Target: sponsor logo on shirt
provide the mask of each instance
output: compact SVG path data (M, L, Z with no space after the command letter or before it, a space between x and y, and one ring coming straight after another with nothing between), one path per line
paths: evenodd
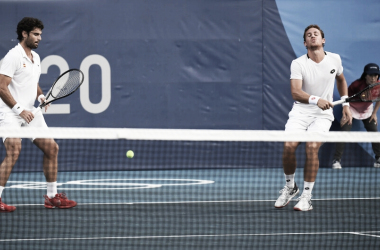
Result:
M332 75L335 71L335 69L332 69L330 72Z

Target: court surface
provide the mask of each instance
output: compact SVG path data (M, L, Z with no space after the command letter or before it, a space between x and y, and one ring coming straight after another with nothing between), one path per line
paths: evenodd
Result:
M0 249L293 249L380 249L380 169L370 168L347 168L342 170L320 169L313 192L313 210L308 212L294 211L295 199L284 209L274 209L274 204L284 183L282 169L229 169L101 172L59 172L59 192L66 192L69 198L78 201L78 206L72 209L44 209L42 196L46 193L45 181L42 173L13 173L2 196L6 204L18 206L16 212L0 214ZM296 173L296 181L302 189L303 169L299 168Z

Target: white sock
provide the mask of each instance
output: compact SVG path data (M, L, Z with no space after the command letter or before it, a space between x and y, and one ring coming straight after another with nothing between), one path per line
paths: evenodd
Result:
M2 194L2 193L5 187L1 186L0 187L0 199Z
M315 182L308 182L304 181L304 185L303 194L311 194L313 187Z
M284 174L285 175L286 185L287 186L291 188L294 188L294 184L295 184L294 180L295 174L288 175Z
M47 196L50 198L56 197L55 196L57 193L57 182L47 182Z

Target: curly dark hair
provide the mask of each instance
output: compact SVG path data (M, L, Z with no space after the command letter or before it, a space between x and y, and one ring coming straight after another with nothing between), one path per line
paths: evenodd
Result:
M306 40L306 33L310 28L314 28L319 30L321 34L322 38L324 38L324 33L321 28L317 25L316 24L313 24L309 25L309 26L305 28L303 38L305 42Z
M16 31L18 36L17 39L21 42L23 39L22 32L25 31L29 34L33 29L38 28L42 30L43 30L44 26L42 22L39 19L30 17L25 17L18 23L17 28L17 30Z

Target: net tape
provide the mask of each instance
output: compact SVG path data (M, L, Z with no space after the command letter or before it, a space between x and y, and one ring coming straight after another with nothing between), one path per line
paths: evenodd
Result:
M380 133L356 132L292 132L269 130L218 130L196 129L147 129L125 128L76 128L52 127L47 129L35 128L0 128L0 136L11 138L45 138L68 139L98 139L111 140L118 139L141 140L200 141L260 141L277 142L294 141L305 142L309 141L324 142L380 142Z

